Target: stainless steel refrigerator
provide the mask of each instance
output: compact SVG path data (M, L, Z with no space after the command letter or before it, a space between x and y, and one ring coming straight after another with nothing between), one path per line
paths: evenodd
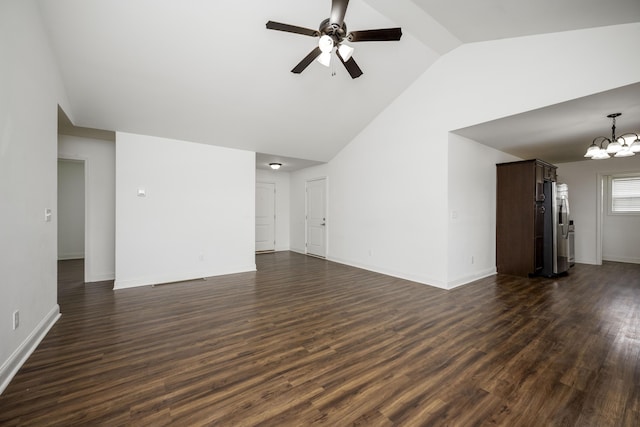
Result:
M549 277L567 272L570 266L570 238L569 205L568 186L565 184L558 184L555 182L545 181L544 188L545 196L545 203L544 263L542 275Z

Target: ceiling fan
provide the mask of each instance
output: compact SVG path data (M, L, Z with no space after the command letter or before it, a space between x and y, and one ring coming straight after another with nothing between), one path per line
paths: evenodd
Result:
M318 30L311 29L272 21L266 23L267 29L289 32L314 37L319 37L318 45L290 71L297 74L302 73L316 58L322 65L330 66L331 55L335 48L336 55L354 79L364 74L351 55L354 49L349 46L344 42L383 41L395 41L400 40L402 33L401 28L376 29L348 32L344 20L349 0L332 0L330 17L321 22Z

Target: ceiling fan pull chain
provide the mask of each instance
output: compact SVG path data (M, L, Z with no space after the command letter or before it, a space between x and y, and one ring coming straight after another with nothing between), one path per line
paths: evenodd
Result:
M336 74L335 65L337 59L336 57L337 55L333 52L335 52L335 48L332 53L332 56L334 56L331 61L331 76L334 77L335 77Z

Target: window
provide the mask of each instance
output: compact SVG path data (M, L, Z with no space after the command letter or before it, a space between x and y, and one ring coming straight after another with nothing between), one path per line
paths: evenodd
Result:
M611 213L640 213L640 176L627 176L623 177L611 177Z

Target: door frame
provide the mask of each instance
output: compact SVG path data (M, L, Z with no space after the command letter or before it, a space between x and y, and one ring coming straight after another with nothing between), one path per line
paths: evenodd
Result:
M260 184L264 184L273 185L274 194L273 201L273 211L274 215L273 222L273 228L274 246L273 250L269 250L259 251L254 248L255 254L266 252L266 253L271 252L275 252L277 244L277 197L276 198L277 191L277 186L276 182L256 181L256 186ZM254 217L254 227L256 226L255 219L255 214Z
M603 243L603 228L604 214L603 210L606 205L604 200L605 192L605 187L608 174L600 171L597 175L596 192L596 254L595 258L596 265L602 265L603 261L602 257Z
M618 176L628 174L636 174L636 171L622 170L616 171L606 171L597 173L596 200L596 260L595 258L596 265L603 265L603 240L605 213L609 208L610 199L609 188L609 178L613 176Z
M84 170L84 208L85 212L84 217L84 267L83 280L86 284L91 268L91 262L92 258L91 247L92 242L90 229L89 200L89 168L90 162L87 157L69 154L59 153L57 159L58 161L62 160L75 161L79 161L83 162ZM56 247L56 262L59 256L57 246ZM60 211L57 205L57 197L56 199L56 212L59 213ZM56 236L58 231L57 222L56 223ZM58 190L59 183L56 183L56 189Z
M308 187L311 182L324 181L324 191L325 195L324 200L325 201L324 206L325 221L324 232L324 253L323 258L327 258L328 250L329 249L328 230L330 226L328 213L329 209L328 194L328 176L323 176L305 180L305 254L312 256L316 256L318 255L308 253L308 222L309 206Z

